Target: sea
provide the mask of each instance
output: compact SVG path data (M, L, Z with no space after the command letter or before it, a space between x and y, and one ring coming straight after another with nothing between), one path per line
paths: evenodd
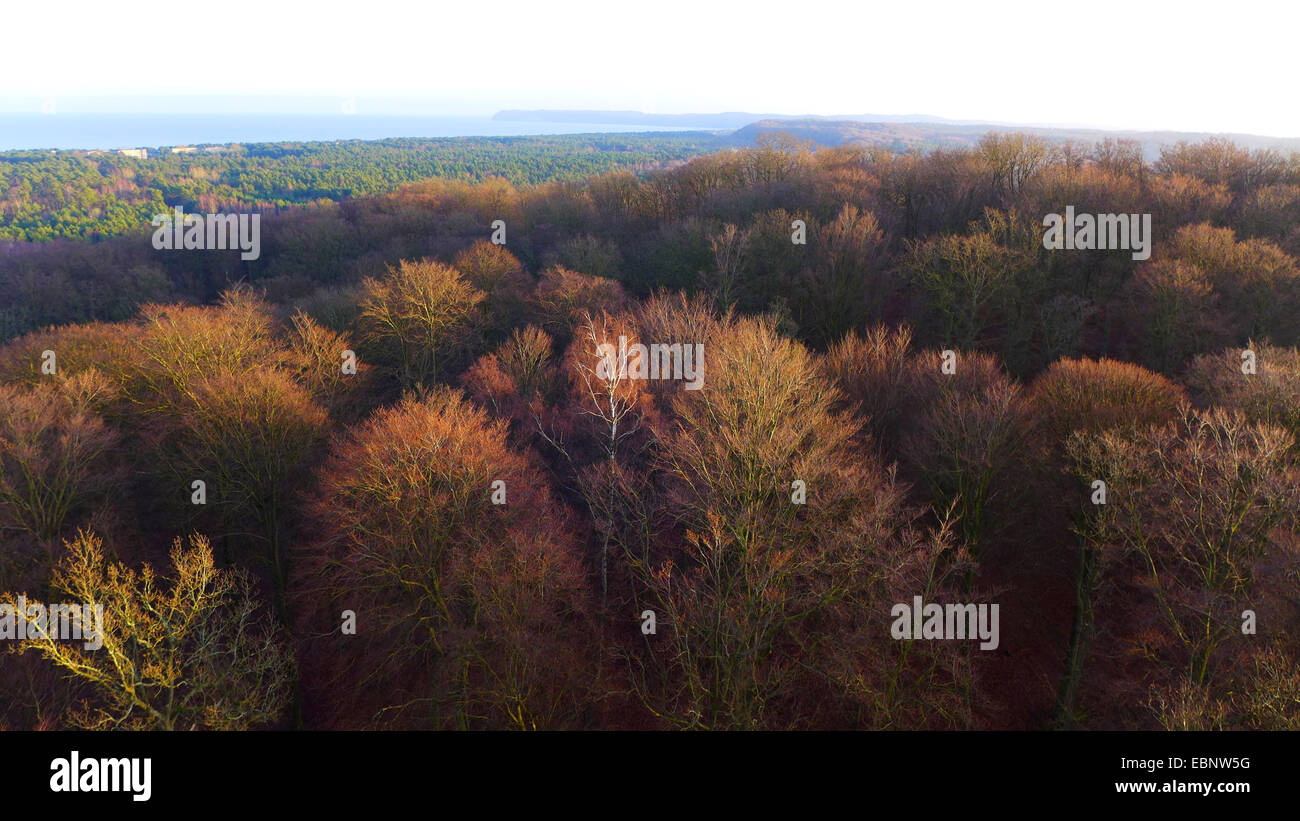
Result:
M485 118L410 116L344 115L194 114L0 114L0 151L16 150L157 148L183 145L418 138L688 131L692 128L563 122L502 121Z

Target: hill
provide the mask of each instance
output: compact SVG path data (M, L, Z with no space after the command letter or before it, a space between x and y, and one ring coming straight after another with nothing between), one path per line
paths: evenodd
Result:
M870 122L816 118L781 119L770 118L753 122L719 139L719 143L734 147L753 146L763 134L784 132L822 146L853 144L875 146L896 150L972 147L987 133L1022 133L1032 135L1053 143L1077 142L1089 145L1108 138L1136 141L1142 145L1144 157L1150 162L1158 157L1162 146L1186 142L1201 142L1214 137L1225 137L1240 146L1251 149L1276 149L1284 152L1300 151L1300 138L1281 138L1244 134L1219 135L1201 132L1157 131L1117 131L1094 129L1075 129L985 124L963 124L952 122Z

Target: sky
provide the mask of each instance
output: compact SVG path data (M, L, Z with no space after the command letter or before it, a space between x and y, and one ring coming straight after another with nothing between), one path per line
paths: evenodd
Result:
M160 5L108 0L43 3L13 0L0 8L0 111L36 113L51 101L61 110L166 111L179 104L191 109L247 104L249 111L306 105L330 114L351 99L357 112L485 116L503 108L629 109L665 113L739 111L791 114L927 114L955 119L1147 130L1212 131L1300 137L1294 40L1300 7L1294 0L1229 2L1112 0L1068 4L1051 0L890 0L786 0L619 2L615 0L485 0L474 2L368 0L364 2L248 0Z

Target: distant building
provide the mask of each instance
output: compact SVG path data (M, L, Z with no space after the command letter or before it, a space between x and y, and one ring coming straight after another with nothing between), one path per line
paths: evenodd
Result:
M119 149L118 154L125 156L140 159L147 159L148 155L148 150L143 148L136 148L134 149Z
M185 154L197 152L197 148L190 146L175 146L170 149L171 153L176 154Z

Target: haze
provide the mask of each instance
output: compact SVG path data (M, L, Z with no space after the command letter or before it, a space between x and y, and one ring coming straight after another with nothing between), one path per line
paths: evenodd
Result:
M332 112L340 99L356 98L358 112L485 115L502 108L592 108L676 112L737 110L797 114L923 113L958 119L1139 129L1164 129L1300 136L1300 110L1289 104L1295 10L1283 4L1245 0L1228 5L1192 2L1134 3L1110 0L1079 5L1008 2L993 10L968 1L915 4L826 2L822 0L785 4L666 2L627 5L583 0L558 3L418 4L376 0L361 6L237 1L169 8L79 1L60 4L56 19L45 5L15 4L6 8L0 110L38 112L43 101L59 100L59 110L203 108L209 94L264 98L317 98ZM174 99L150 105L155 94Z

